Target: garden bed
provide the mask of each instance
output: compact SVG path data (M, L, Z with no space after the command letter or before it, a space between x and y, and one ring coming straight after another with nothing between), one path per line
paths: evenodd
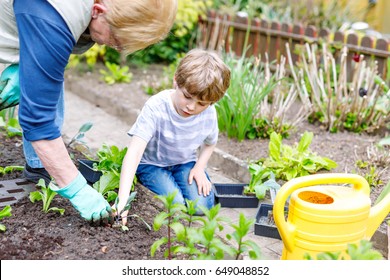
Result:
M125 232L106 226L91 226L88 221L83 220L72 206L68 200L57 195L51 203L52 207L65 208L65 213L61 216L56 212L42 213L42 202L31 203L27 197L12 205L12 216L0 221L7 227L6 232L0 234L0 260L19 259L26 259L64 260L69 259L73 260L114 259L128 260L135 259L153 259L150 255L150 248L154 241L162 237L164 230L156 232L147 230L144 224L139 219L130 219L128 223L129 231ZM142 186L137 184L137 195L130 211L142 217L148 224L152 226L154 218L162 209L158 200L154 199L154 194ZM24 161L20 136L9 139L4 137L4 134L0 133L0 145L1 155L0 166L9 165L24 165ZM0 181L21 178L21 172L17 171L0 177ZM70 148L71 153L75 156L75 161L83 155ZM155 259L163 259L162 253L157 251Z

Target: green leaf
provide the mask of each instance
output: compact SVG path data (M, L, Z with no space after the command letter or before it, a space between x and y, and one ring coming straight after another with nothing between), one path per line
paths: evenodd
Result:
M157 231L161 228L162 225L166 224L167 221L166 220L169 216L169 214L165 212L160 212L155 218L154 220L153 227L154 230Z
M270 137L269 150L269 155L273 160L278 161L280 160L280 156L282 139L281 136L274 132L273 132Z
M305 152L309 147L312 141L314 134L311 132L305 132L300 140L300 141L298 145L297 150L301 153Z
M52 207L48 209L48 213L49 211L58 212L59 212L61 216L62 215L63 215L65 211L65 209L54 207Z
M80 127L79 132L83 132L84 133L88 131L92 128L93 124L94 123L88 122L86 123L85 123Z
M170 226L173 230L175 232L176 236L179 241L185 241L186 239L186 231L184 226L179 222L175 222L175 223L170 224Z
M390 182L388 182L388 184L384 187L379 195L376 200L374 204L375 205L376 205L384 198L388 195L390 194Z
M9 205L5 206L0 212L0 220L4 218L5 217L9 217L13 214L11 214L12 210L11 206Z
M29 198L32 203L35 203L37 201L41 201L42 199L42 194L38 191L33 191L35 192L30 192Z
M166 237L164 237L154 242L151 247L151 255L152 257L156 254L155 253L160 247L168 242L168 238Z

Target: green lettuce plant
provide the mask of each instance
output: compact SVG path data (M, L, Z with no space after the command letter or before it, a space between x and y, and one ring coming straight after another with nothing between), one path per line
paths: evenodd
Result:
M122 165L122 163L127 151L127 147L121 149L115 145L110 146L104 143L101 148L96 152L97 158L96 163L93 164L93 168L98 171L102 171L102 175L97 182L93 184L93 188L94 188L105 197L109 202L114 200L117 196L117 192L115 190L119 188L120 176ZM136 177L135 177L132 188L134 191L134 187L137 181Z
M0 165L0 175L4 175L8 173L11 173L15 171L20 171L24 170L24 167L22 166L9 166L1 167Z
M31 202L34 203L37 201L42 201L43 204L42 207L43 212L47 213L51 211L55 212L59 212L62 216L64 214L65 210L66 209L54 207L50 207L50 205L53 199L57 194L56 192L52 191L49 187L45 185L45 181L41 178L36 185L42 189L38 191L31 192L29 196Z
M8 205L4 207L0 212L0 220L1 220L6 217L10 217L12 214L11 215L12 210L11 206ZM0 232L2 232L6 231L6 229L5 225L1 224L0 225Z
M288 181L294 178L316 173L318 171L322 169L330 170L337 167L337 163L330 159L329 158L320 156L310 150L309 147L313 138L313 132L305 132L297 145L291 146L282 144L282 139L281 135L274 133L271 134L269 145L269 157L260 160L255 164L259 164L264 169L271 171L275 174L275 178Z

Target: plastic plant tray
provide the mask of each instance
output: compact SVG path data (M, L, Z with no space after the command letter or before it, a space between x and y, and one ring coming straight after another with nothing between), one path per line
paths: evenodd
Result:
M102 172L93 170L93 163L95 163L95 161L84 159L79 159L78 162L79 162L79 166L78 168L80 172L85 178L88 182L92 184L98 181L100 178L102 174Z
M248 195L243 195L243 188L249 184L243 183L231 184L217 183L214 184L215 191L216 203L220 203L221 207L234 208L257 208L259 203L259 199L257 197Z
M280 235L277 228L275 224L274 225L273 215L271 212L269 216L269 211L273 211L273 205L271 204L260 204L258 211L256 215L256 221L254 227L254 231L255 235L263 236L271 238L280 239L281 239ZM285 207L285 211L287 211L287 207Z

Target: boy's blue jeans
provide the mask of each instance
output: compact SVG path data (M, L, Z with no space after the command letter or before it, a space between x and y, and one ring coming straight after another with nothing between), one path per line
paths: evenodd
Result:
M185 199L196 201L197 199L197 206L201 205L209 209L213 207L215 199L213 189L207 197L198 194L198 186L194 179L191 185L188 182L189 174L196 162L190 162L188 163L165 167L161 167L145 164L140 164L137 169L136 176L140 183L158 195L167 195L173 192L178 191L174 201L176 203L180 203L185 204ZM202 214L201 210L197 208L197 215ZM205 171L207 178L209 178L206 172Z
M26 162L30 167L35 168L43 168L43 165L35 151L31 143L32 142L27 141L23 136L23 148L26 161ZM59 101L57 105L56 118L55 122L57 126L61 129L63 125L64 117L64 86L60 94Z

